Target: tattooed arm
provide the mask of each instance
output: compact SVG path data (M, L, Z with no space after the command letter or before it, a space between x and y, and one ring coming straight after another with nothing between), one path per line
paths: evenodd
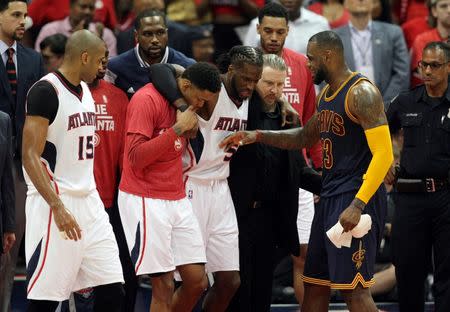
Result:
M379 188L390 167L393 160L392 146L383 103L381 95L375 86L365 80L355 86L349 91L348 106L350 118L359 123L364 130L367 140L369 148L372 154L372 158L366 172L363 176L363 182L354 199L349 206L342 213L339 220L345 231L350 231L358 224L362 211L367 203Z
M298 128L276 131L264 131L260 130L252 131L240 131L233 134L224 139L220 144L220 147L226 147L227 148L234 145L243 145L255 143L261 143L283 149L287 149L294 150L312 146L320 139L319 130L319 124L316 112L303 128Z
M352 116L357 119L357 120L364 130L366 130L383 125L387 125L387 119L384 110L383 100L380 93L376 87L367 81L362 81L350 90L348 100L349 110Z

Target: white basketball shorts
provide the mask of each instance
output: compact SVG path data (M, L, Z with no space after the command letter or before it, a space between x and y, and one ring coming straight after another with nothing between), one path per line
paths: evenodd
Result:
M314 215L314 198L313 194L303 189L299 189L298 209L297 222L297 226L300 244L308 244L311 230L312 222Z
M239 251L238 238L239 234L236 215L232 199L227 180L201 180L189 178L186 183L186 189L187 195L192 204L194 212L199 222L201 230L206 247L206 255L207 261L206 268L209 273L220 271L239 271Z
M71 212L81 229L81 240L76 241L64 239L54 221L51 209L42 197L38 194L28 196L26 200L26 221L25 244L28 283L27 292L27 299L61 301L68 299L71 292L90 287L120 282L124 282L117 243L107 214L97 191L85 196L73 196L61 193L60 197L66 208Z
M121 219L131 257L137 275L160 273L174 271L176 267L181 265L206 262L205 249L198 222L192 210L192 206L187 198L179 200L165 200L146 198L119 191L118 204Z

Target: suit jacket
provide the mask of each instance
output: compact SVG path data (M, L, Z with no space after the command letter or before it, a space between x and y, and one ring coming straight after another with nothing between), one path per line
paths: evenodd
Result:
M15 158L18 159L20 164L21 154L22 133L25 119L25 106L27 93L31 86L45 74L44 65L40 54L33 50L22 46L21 44L17 43L17 64L16 64L18 73L17 82L17 92L16 97L18 101L14 102L4 63L0 61L0 111L6 112L10 116L12 124L15 129L15 139L13 143L13 150L17 153Z
M384 103L386 108L394 97L401 92L409 89L410 76L410 66L409 55L402 31L399 26L382 22L372 21L371 35L375 84L382 94ZM352 71L356 71L351 39L350 25L347 25L334 30L339 35L343 42L345 58L347 64Z
M3 252L3 233L8 232L13 232L15 225L15 198L13 177L12 168L13 165L12 160L12 149L11 122L9 117L5 112L0 112L0 252Z
M297 227L296 223L298 210L298 190L300 187L313 193L320 194L321 186L321 176L317 174L313 169L308 168L301 152L295 150L293 151L284 151L282 155L283 159L280 170L283 174L281 185L279 185L279 198L269 203L277 213L274 215L275 233L278 245L287 249L291 253L298 256L299 250L299 241ZM256 144L251 144L239 148L232 158L230 164L230 174L228 181L236 212L240 232L243 219L244 221L248 216L255 200L254 195L258 183L257 178L257 171L264 169L255 167L256 151ZM262 112L262 100L255 91L250 99L248 117L247 130L255 130Z

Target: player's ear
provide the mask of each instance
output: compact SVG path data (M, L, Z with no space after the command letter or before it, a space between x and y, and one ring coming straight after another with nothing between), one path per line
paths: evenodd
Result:
M260 30L260 26L261 28L260 24L257 24L256 27L257 34L261 35Z
M84 65L88 63L89 56L87 51L83 51L85 52L82 52L81 57L82 64Z
M228 67L228 73L233 74L234 72L234 67L231 63Z

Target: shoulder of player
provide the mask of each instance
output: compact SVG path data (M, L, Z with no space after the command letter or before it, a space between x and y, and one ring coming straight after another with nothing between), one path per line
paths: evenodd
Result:
M129 107L144 107L148 109L154 110L168 105L167 101L155 88L152 83L148 83L138 90L132 97L129 103Z
M378 89L370 82L366 80L361 80L351 87L349 91L349 96L346 105L349 111L348 112L362 124L367 125L371 125L375 123L384 123L384 118L379 117L384 115L384 106L382 97Z
M284 49L283 47L283 55L282 55L285 62L291 61L298 62L306 64L307 60L307 59L306 55L303 54L295 51L291 49L285 47Z

